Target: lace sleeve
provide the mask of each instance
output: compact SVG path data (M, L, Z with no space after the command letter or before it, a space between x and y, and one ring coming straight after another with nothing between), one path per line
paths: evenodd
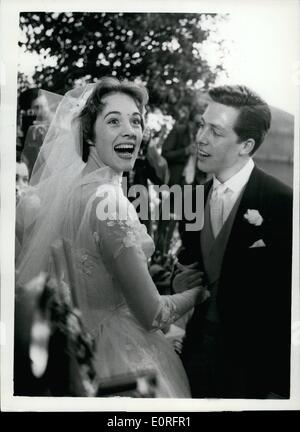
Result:
M176 321L183 315L194 307L196 302L196 299L200 290L199 288L193 288L193 289L186 291L183 293L171 295L166 295L160 296L160 300L157 309L156 313L152 322L152 329L161 329L172 324Z
M142 246L142 240L148 234L145 226L141 224L133 206L122 193L119 193L117 188L107 186L108 189L107 198L98 198L93 205L93 210L95 218L94 231L94 237L98 244L102 253L109 258L115 259L119 256L123 249L134 247L139 253L143 255Z
M172 300L171 296L161 296L161 301L160 301L157 313L155 316L152 324L153 328L162 328L173 323L174 322L179 318L179 316L177 312L176 304Z
M117 258L120 254L124 248L134 247L140 252L142 252L140 243L138 235L138 231L140 231L140 227L133 221L119 219L116 215L116 218L111 220L106 221L105 226L102 225L99 230L102 234L100 237L105 238L106 236L106 244L109 240L110 246L111 254L113 258ZM100 245L102 245L102 252L106 252L103 249L103 242L100 241ZM105 230L105 233L102 232Z

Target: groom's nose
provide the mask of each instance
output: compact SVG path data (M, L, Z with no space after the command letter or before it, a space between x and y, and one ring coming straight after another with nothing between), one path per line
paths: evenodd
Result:
M196 138L196 144L199 145L206 145L208 142L208 133L206 128L200 128L197 133Z

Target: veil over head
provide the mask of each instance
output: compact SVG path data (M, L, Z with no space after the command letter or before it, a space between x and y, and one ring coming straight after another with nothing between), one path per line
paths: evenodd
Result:
M101 161L95 148L91 149L89 157L93 163L94 168L91 172L83 171L86 164L83 160L83 148L88 142L86 135L86 123L89 128L93 127L92 122L86 122L88 110L92 111L94 118L97 116L102 97L112 92L124 92L128 94L135 100L143 118L145 106L148 100L148 94L145 87L128 82L121 82L114 78L106 77L95 83L72 89L63 96L57 108L43 142L33 169L30 181L30 187L24 198L19 201L17 208L16 233L16 281L17 285L24 285L41 272L49 270L49 254L54 241L61 237L61 230L66 214L66 205L77 185L104 181L107 176L111 178L120 176ZM57 100L57 95L52 95L48 92L43 92L50 106L53 100ZM79 214L73 202L77 217Z
M16 285L22 285L28 282L42 270L47 270L47 265L50 247L59 234L59 229L64 216L65 203L73 184L80 177L85 164L82 160L81 153L82 137L80 123L78 116L96 84L87 84L86 86L73 89L65 94L61 99L46 135L32 171L29 190L25 197L20 201L17 207L16 228L17 237L16 244L17 253L16 262ZM46 92L46 98L51 104L51 93ZM53 93L53 98L57 100L57 95Z

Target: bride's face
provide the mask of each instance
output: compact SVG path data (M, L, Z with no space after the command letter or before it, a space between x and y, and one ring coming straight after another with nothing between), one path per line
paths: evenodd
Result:
M128 95L121 93L106 95L103 99L105 106L103 110L98 116L94 126L95 146L101 161L118 172L127 171L133 168L141 143L143 134L142 127L142 117L134 100Z

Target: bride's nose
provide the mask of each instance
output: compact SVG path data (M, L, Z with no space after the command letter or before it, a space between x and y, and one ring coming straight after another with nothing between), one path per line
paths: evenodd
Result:
M136 131L135 131L133 126L129 121L125 123L123 127L122 134L124 136L134 138L136 137Z

